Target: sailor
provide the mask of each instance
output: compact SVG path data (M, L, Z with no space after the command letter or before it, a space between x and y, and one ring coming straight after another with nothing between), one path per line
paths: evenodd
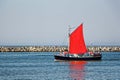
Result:
M61 50L59 55L61 56L64 56Z
M63 54L64 56L68 56L68 50L64 50Z
M92 56L94 55L93 51L92 50L91 52L88 53Z

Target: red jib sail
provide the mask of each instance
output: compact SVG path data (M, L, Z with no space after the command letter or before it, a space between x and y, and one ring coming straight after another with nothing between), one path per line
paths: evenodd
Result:
M82 24L78 26L76 30L74 30L70 35L70 39L69 37L70 42L69 47L69 53L72 54L83 54L87 52L87 49L84 41L83 30L83 24Z

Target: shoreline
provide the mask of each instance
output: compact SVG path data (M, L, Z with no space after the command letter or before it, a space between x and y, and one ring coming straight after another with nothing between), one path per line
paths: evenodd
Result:
M0 46L0 52L56 52L65 51L63 50L68 49L67 46ZM87 46L88 51L92 51L107 52L120 52L120 46Z

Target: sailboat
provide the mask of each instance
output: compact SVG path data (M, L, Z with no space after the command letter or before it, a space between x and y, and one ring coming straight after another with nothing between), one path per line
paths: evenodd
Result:
M70 34L69 32L69 41L68 52L67 50L63 52L59 52L61 53L58 55L54 55L55 60L69 60L67 61L72 60L86 60L84 61L91 60L101 60L101 58L102 56L100 52L95 52L91 51L93 52L88 52L84 39L83 32L83 24L81 24Z

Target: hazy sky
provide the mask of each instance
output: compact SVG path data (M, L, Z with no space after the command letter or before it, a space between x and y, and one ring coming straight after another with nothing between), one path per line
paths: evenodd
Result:
M76 27L82 23L83 23L84 27L84 33L86 44L88 45L92 44L93 45L120 45L120 0L0 0L0 45L62 45L67 44L68 39L68 24L72 27Z

